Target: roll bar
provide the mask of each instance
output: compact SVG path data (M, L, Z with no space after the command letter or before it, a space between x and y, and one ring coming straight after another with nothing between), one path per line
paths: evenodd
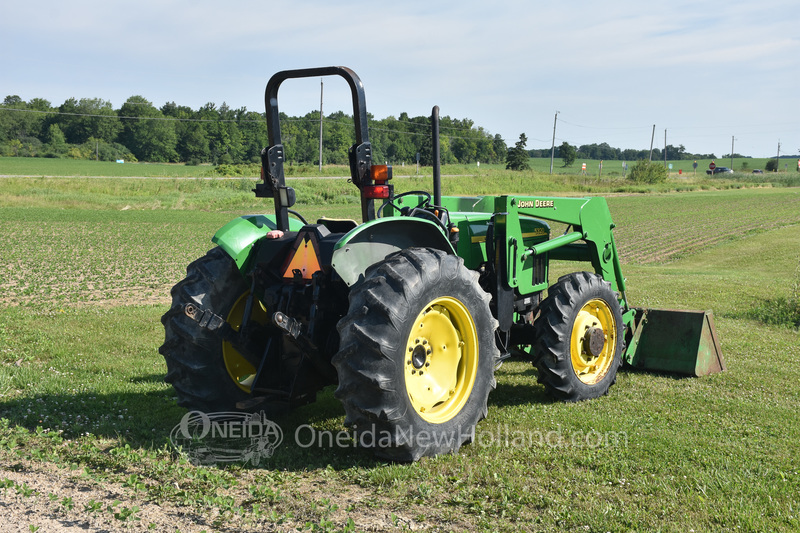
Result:
M282 144L278 103L278 91L282 83L289 79L329 76L339 76L345 79L351 90L356 141L349 153L352 181L360 189L372 182L369 171L372 163L372 153L368 133L366 105L363 83L354 71L346 67L331 66L305 69L287 70L276 73L268 81L265 92L265 101L269 146L261 151L263 182L258 184L254 190L257 197L273 197L278 228L285 231L289 229L288 218L289 209L295 202L294 190L286 186L283 166L285 159L284 148ZM374 201L362 195L362 215L365 222L375 218Z

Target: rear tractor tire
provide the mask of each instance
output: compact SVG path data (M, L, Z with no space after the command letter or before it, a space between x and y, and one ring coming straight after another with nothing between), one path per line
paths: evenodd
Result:
M616 375L621 363L625 342L620 303L609 283L596 274L585 272L578 272L563 276L548 290L549 294L540 307L540 314L534 323L536 338L534 363L538 370L538 381L545 386L547 393L557 399L565 401L580 401L599 397L607 393L609 388L616 380Z
M391 255L366 271L365 279L351 291L349 313L339 322L340 350L332 361L338 372L339 382L335 395L344 404L346 415L345 424L354 428L357 446L372 448L376 455L395 461L414 461L422 457L457 452L462 445L473 440L476 424L487 415L487 397L495 386L494 367L499 351L495 342L496 321L489 308L490 296L479 287L476 274L465 267L462 258L429 248L411 248Z
M187 276L172 288L172 307L161 317L165 330L165 341L158 351L165 357L167 368L165 381L172 384L178 396L178 405L191 409L206 412L233 411L238 410L236 403L249 398L251 380L257 370L229 344L213 334L185 315L183 307L190 303L211 311L224 318L236 329L240 326L249 290L249 286L239 272L234 262L222 248L214 248L187 267ZM253 305L253 319L265 324L269 318L260 306Z

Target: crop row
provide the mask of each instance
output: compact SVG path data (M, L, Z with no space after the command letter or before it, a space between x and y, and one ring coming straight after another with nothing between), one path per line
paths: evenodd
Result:
M186 265L213 246L210 239L214 232L236 214L177 211L92 211L76 210L61 218L62 210L6 208L2 210L0 245L4 251L4 261L0 263L0 304L28 304L51 306L102 303L107 305L168 302L170 287L184 276ZM698 252L720 243L755 233L800 223L800 193L794 189L750 189L687 195L613 196L609 202L617 226L615 236L622 262L640 264L666 262Z

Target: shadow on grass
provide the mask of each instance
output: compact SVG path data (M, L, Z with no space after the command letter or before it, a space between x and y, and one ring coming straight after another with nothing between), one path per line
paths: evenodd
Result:
M170 428L178 422L185 411L175 404L173 390L166 389L160 391L104 393L91 392L25 395L0 402L0 417L8 419L11 424L33 430L39 427L46 430L61 432L63 437L69 439L90 435L100 438L120 438L132 446L148 448L159 448L168 442ZM130 379L135 383L163 382L163 375L149 375Z
M118 440L119 445L153 451L173 446L169 436L189 411L177 405L172 387L150 392L129 392L102 394L94 392L23 396L0 402L0 418L8 419L10 427L19 426L31 431L59 432L64 439ZM259 468L298 471L329 468L344 469L360 466L369 467L381 464L368 449L347 445L347 431L343 426L344 410L329 388L320 392L317 402L283 415L269 418L279 426L283 436L282 441L271 457L265 457L255 466ZM162 383L163 375L134 376L130 381L134 383ZM318 435L324 435L318 443L309 441L310 427Z
M188 411L177 405L174 389L165 386L162 390L100 394L94 392L23 396L0 402L0 417L7 419L11 426L20 426L32 431L40 429L60 432L63 438L113 439L134 448L157 450L172 446L170 435ZM352 434L344 426L344 407L333 397L334 385L320 391L316 402L296 409L283 415L267 417L280 428L282 439L271 456L261 458L256 468L298 471L332 468L338 470L358 467L371 468L386 463L374 457L370 448L352 438ZM536 379L536 369L518 366L498 371L498 386L489 397L489 405L499 408L524 404L547 404L552 402ZM131 384L163 383L162 374L148 374L130 378Z
M506 364L496 371L497 387L489 396L489 406L506 407L528 404L549 404L555 401L547 395L543 386L537 382L538 372L532 364L526 362L521 365L517 363L512 365Z

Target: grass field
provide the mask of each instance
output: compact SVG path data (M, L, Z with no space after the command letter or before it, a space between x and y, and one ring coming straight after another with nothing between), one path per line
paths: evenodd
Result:
M115 177L163 177L178 178L215 176L214 167L207 165L191 166L183 164L145 163L123 163L82 160L15 157L0 157L0 175L90 177L94 176ZM624 170L622 161L604 161L601 172L599 160L576 160L572 166L564 167L560 158L553 161L553 173L559 175L584 175L591 178L602 178L621 177ZM287 176L317 177L321 176L349 176L349 169L345 166L326 165L321 172L316 165L288 165L286 169ZM671 177L690 179L703 178L711 160L697 160L698 168L694 169L690 160L677 160L666 162L672 165ZM728 158L715 160L718 166L729 166L744 178L755 169L764 169L768 158L734 158L732 167ZM483 164L447 165L443 166L443 174L474 175L506 169L504 164ZM431 175L430 167L417 168L413 165L394 164L394 172L396 176ZM531 170L538 173L550 173L550 158L530 158ZM798 175L796 160L790 159L781 159L781 171L785 174ZM582 174L581 167L584 162L587 170ZM629 169L636 161L627 161ZM783 167L788 165L788 172ZM256 178L257 171L252 174Z
M157 350L164 337L159 318L169 305L169 288L184 275L186 265L211 247L210 236L228 220L240 214L271 209L251 194L252 180L169 180L59 179L17 177L0 180L0 221L4 259L0 267L0 499L5 507L31 510L16 526L20 531L53 530L64 523L95 530L215 531L219 530L400 531L797 531L800 527L800 465L797 461L800 337L796 328L765 325L748 317L767 299L790 295L800 282L800 188L743 188L735 181L699 182L680 194L687 182L677 180L650 194L622 194L614 180L592 184L592 193L608 193L631 302L639 306L713 310L729 371L697 379L623 371L608 396L580 405L548 401L529 363L509 362L497 372L498 388L489 398L489 418L479 424L475 442L457 454L408 464L384 464L361 449L298 445L294 430L307 423L318 431L341 431L345 412L327 389L317 402L278 420L286 438L273 457L259 467L195 467L170 448L168 434L184 414L164 380L165 364ZM444 193L564 191L580 195L588 185L572 178L553 180L531 172L482 183L470 177L447 179ZM356 217L358 205L344 180L297 182L303 214ZM411 178L402 187L429 187Z

